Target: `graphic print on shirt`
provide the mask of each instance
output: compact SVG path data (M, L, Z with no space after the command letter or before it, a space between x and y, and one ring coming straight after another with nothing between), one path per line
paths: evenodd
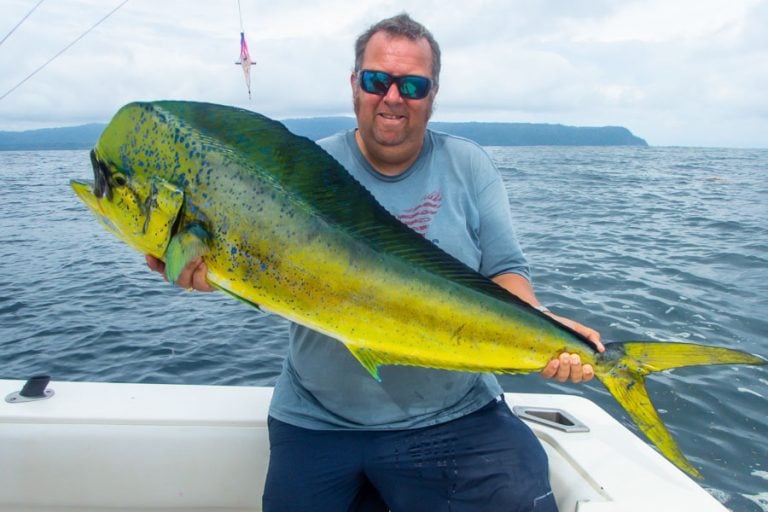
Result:
M419 204L412 208L405 210L397 216L399 220L418 233L425 237L433 219L438 212L442 202L442 194L438 191L434 191L424 196Z

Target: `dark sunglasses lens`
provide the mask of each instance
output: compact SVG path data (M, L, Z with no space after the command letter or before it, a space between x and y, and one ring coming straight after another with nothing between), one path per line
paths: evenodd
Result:
M393 81L391 76L385 73L363 70L361 76L361 85L364 91L373 94L382 95L386 95Z
M399 92L404 98L415 99L422 99L427 95L430 89L430 80L424 77L416 76L406 76L399 79Z
M407 76L396 78L384 72L367 70L362 70L360 76L360 83L363 90L368 93L379 95L386 95L393 82L397 81L399 92L403 98L412 99L421 99L427 96L431 88L431 80L425 77L417 76Z

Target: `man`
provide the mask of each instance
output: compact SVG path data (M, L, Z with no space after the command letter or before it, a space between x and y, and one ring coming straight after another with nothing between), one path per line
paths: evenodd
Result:
M264 497L264 511L330 511L374 510L413 511L557 510L548 480L546 455L531 431L513 415L500 397L503 393L494 375L398 366L382 367L381 382L375 381L342 345L302 326L292 325L288 355L275 389L269 417L271 456ZM357 40L355 70L350 79L358 128L320 141L320 145L344 165L390 212L471 267L492 278L499 285L541 310L528 277L528 267L513 232L507 197L498 172L482 149L469 141L426 130L439 84L440 50L430 32L405 14L376 23ZM581 382L593 378L593 369L570 354L563 354L548 365L541 375L563 381ZM204 261L198 260L187 266L178 280L179 285L209 292ZM598 333L572 321L551 315L588 337L602 351ZM150 268L163 272L163 263L148 256Z

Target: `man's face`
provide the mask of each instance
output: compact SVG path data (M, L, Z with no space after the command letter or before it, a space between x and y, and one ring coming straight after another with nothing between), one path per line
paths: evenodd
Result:
M435 85L425 98L418 100L402 98L395 84L383 96L367 93L361 89L357 81L357 77L353 75L351 80L353 89L355 113L357 117L359 133L365 147L361 148L371 162L376 165L379 159L416 157L421 148L427 124L431 115L436 89ZM416 75L432 78L432 53L428 42L424 39L412 41L404 37L391 36L383 32L378 32L371 38L364 53L362 69L367 69L385 72L395 76Z

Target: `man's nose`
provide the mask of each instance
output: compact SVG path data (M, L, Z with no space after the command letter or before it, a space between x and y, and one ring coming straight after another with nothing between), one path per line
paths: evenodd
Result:
M390 102L395 102L404 101L400 93L397 82L393 82L390 86L386 93L384 97L385 101Z

